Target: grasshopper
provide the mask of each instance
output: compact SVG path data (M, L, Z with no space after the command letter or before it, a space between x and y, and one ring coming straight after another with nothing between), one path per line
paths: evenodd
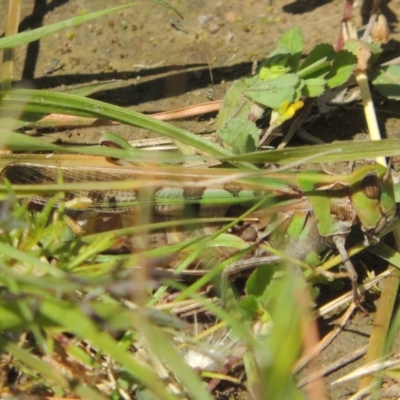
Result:
M245 209L253 206L254 210L232 228L241 242L255 247L249 256L260 257L268 255L265 243L292 257L307 260L311 254L318 254L328 247L335 247L341 256L352 283L354 303L361 308L357 287L357 274L350 260L345 247L345 241L353 226L358 224L363 233L365 245L377 243L379 236L394 218L396 210L393 182L389 170L378 164L365 165L346 175L332 175L319 171L309 171L297 172L289 171L266 173L253 177L241 174L236 170L167 168L119 167L112 165L97 167L70 167L17 161L7 165L0 173L1 181L6 179L12 183L17 191L30 187L37 193L29 197L33 203L44 204L51 198L46 185L54 185L62 179L65 205L70 210L80 213L87 231L106 230L116 226L106 224L106 219L111 215L130 224L143 223L143 215L148 214L152 222L190 218L195 222L207 218L207 224L189 228L178 225L168 229L158 229L146 236L146 242L153 247L184 241L194 235L211 234L218 229L222 221L234 221ZM136 251L144 238L139 235L130 239L130 250ZM92 223L88 214L97 216Z

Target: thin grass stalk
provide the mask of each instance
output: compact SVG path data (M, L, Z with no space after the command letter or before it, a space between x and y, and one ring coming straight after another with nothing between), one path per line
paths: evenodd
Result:
M0 74L0 90L5 91L11 89L12 77L14 62L15 52L15 48L8 48L4 50L2 64ZM21 0L10 0L9 4L7 22L5 33L6 36L10 36L18 33L18 27L20 18Z

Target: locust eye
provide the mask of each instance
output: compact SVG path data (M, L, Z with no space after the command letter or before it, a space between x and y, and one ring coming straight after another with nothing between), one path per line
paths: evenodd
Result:
M361 184L362 191L364 195L368 198L372 200L379 200L381 195L381 183L377 175L373 174L369 174L363 178Z

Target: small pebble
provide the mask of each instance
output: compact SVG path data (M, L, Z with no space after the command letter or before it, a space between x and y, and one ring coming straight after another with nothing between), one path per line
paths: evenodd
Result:
M213 20L213 16L211 15L201 15L197 17L197 21L202 25L212 20Z
M213 34L217 32L220 28L219 24L215 23L210 23L208 27L208 31Z
M236 13L232 11L230 11L225 14L225 16L226 20L231 23L235 22L237 19Z

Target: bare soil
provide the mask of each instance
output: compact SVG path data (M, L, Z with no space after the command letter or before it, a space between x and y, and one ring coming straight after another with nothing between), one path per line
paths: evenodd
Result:
M184 19L164 8L149 1L140 1L136 6L77 27L67 29L42 40L17 49L17 60L14 77L15 85L45 89L62 89L67 86L110 81L110 87L95 94L94 98L147 113L171 110L222 98L233 81L251 72L253 63L260 60L275 47L282 32L291 27L300 26L304 33L306 53L319 43L336 43L339 33L344 0L273 0L272 5L266 0L177 0L171 3L178 8ZM27 30L114 5L126 3L122 0L52 0L22 1L22 16L20 30ZM367 129L361 105L357 102L335 108L327 118L322 118L307 126L307 131L327 143L336 140L364 139ZM320 364L325 366L367 344L373 321L373 313L367 317L359 313L321 355ZM76 128L53 133L33 132L47 140L65 143L95 143L106 128L122 135L128 140L149 137L149 132L129 127ZM390 24L392 34L390 42L385 45L382 62L397 57L400 51L400 36L398 25L400 14L400 0L383 1L382 9ZM375 101L380 126L384 137L400 137L398 105L377 95ZM331 387L330 383L361 365L362 358L328 375L325 381L327 398L336 399L346 398L357 389L356 381ZM215 128L214 115L173 122L195 133L211 133ZM354 23L359 27L367 22L371 1L365 0L355 11ZM4 27L6 7L1 7L0 15ZM321 328L325 334L331 328L323 323ZM399 352L400 344L397 340L393 353ZM301 140L295 139L292 145L301 144ZM51 72L56 59L59 63Z

